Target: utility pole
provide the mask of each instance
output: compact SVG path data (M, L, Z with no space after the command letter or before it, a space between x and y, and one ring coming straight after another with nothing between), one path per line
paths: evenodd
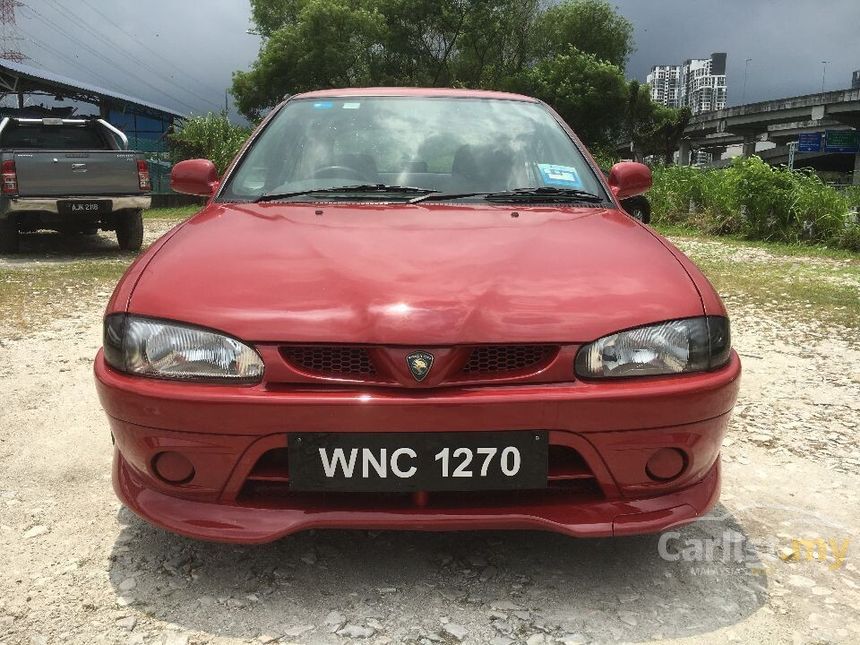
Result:
M753 59L748 57L745 61L745 70L744 79L742 100L741 105L745 104L745 100L747 87L748 73L750 63Z
M23 39L18 34L16 22L16 7L25 6L24 3L17 0L0 0L0 59L21 63L29 58L17 48L17 43Z
M825 86L827 66L830 62L831 61L825 60L821 61L823 68L821 88L821 93L825 93Z

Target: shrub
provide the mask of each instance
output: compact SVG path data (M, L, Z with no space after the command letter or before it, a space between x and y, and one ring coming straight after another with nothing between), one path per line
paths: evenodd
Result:
M663 166L654 168L654 187L651 194L654 221L689 226L714 234L740 233L752 239L792 242L806 241L840 245L849 248L857 248L860 234L851 209L853 203L860 201L860 190L841 192L827 185L811 171L795 171L770 166L757 157L735 159L729 168L709 170L692 167Z
M687 166L656 166L653 170L654 183L649 195L655 220L667 223L683 223L688 219L691 201L695 203L700 196L703 173L695 168Z
M183 121L170 136L172 159L176 161L193 158L208 158L214 163L220 174L224 172L250 134L250 129L230 123L225 114L210 113L204 116L191 117Z
M860 186L851 186L844 189L843 193L848 202L850 206L856 208L860 208Z

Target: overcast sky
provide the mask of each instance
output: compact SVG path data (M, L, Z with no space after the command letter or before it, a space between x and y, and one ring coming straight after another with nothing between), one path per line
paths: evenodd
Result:
M26 63L135 96L187 113L222 109L233 69L247 69L260 47L258 37L248 34L250 9L247 0L28 0L17 10L19 49L32 59ZM742 102L745 60L750 57L746 102L784 97L821 91L823 61L828 59L826 89L840 89L850 86L851 72L860 68L860 0L614 0L621 13L634 22L636 47L627 71L629 77L643 80L653 64L678 64L687 58L706 57L716 50L728 52L728 93L730 105Z

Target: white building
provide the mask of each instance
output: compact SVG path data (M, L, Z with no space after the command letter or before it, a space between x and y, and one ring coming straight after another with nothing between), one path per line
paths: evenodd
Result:
M693 114L721 109L725 108L727 95L726 72L726 53L715 53L708 59L691 59L679 66L654 66L646 79L651 88L651 97L655 102L671 107L689 107Z
M669 65L665 66L653 66L645 81L650 87L651 99L656 103L675 108L679 107L679 84L681 67L676 65Z
M681 67L680 82L680 105L689 107L694 114L722 109L726 107L727 88L726 79L726 53L713 53L710 59L690 59Z

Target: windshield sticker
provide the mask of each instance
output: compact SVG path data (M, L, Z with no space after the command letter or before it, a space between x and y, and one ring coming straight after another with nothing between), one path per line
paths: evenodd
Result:
M316 109L331 109L334 105L332 101L323 101L321 102L315 102L312 106Z
M342 107L344 109L359 109L360 107L360 103L358 102L345 102Z
M583 184L576 169L572 167L552 164L537 164L539 170L544 184L548 186L554 186L566 188L583 188Z

